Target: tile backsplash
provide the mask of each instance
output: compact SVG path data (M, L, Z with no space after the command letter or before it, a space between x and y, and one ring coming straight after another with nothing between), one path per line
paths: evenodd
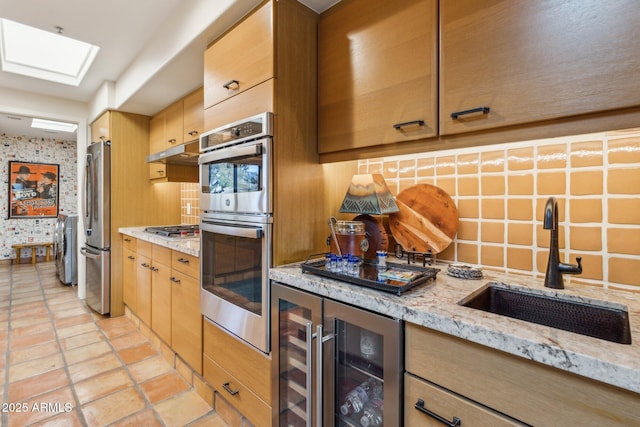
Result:
M573 283L640 292L640 128L620 131L486 146L428 153L363 160L358 162L358 173L382 173L393 194L418 183L429 183L444 189L456 202L460 221L457 235L452 244L438 257L516 274L544 276L548 259L549 231L542 228L543 209L547 199L552 196L558 199L560 228L559 237L561 261L575 264L576 256L582 256L583 274L579 276L564 276Z
M181 183L180 186L181 214L181 224L199 224L200 207L199 188L199 183Z

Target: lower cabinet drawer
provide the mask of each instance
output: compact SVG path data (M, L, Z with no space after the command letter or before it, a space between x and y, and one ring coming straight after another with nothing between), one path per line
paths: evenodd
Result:
M253 393L239 381L206 355L203 356L203 375L207 382L215 388L225 400L226 400L233 406L255 426L271 426L271 407Z
M448 391L431 383L422 380L410 374L405 374L404 417L406 426L429 426L440 427L444 425L443 421L437 420L437 416L453 424L455 418L460 419L460 425L465 427L484 426L490 427L513 426L522 426L527 425L518 422ZM430 416L427 412L434 414Z

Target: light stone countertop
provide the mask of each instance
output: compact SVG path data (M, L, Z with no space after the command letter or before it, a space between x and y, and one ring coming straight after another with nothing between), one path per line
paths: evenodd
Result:
M177 238L173 238L161 236L145 232L145 227L124 227L117 230L122 234L165 247L197 257L199 257L200 249L200 237Z
M563 291L545 288L541 279L485 271L482 280L463 280L447 276L447 264L434 265L440 270L435 280L418 286L400 296L308 273L303 273L299 263L274 268L269 271L271 279L315 294L426 327L569 372L580 375L635 392L640 394L640 300L638 294L600 289L568 284ZM554 296L575 298L585 302L598 301L610 305L622 304L628 307L632 340L632 345L619 344L461 306L456 303L490 282L501 282L509 286L530 288L532 292Z

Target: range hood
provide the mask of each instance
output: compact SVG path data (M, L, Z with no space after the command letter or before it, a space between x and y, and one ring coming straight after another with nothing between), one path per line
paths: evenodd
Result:
M181 144L163 151L149 155L146 159L148 163L160 163L193 166L198 166L199 148L199 142L197 140L187 143Z

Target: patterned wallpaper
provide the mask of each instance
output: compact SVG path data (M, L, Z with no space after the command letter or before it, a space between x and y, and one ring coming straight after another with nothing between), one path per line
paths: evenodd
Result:
M59 164L59 213L72 214L77 213L78 186L77 181L77 158L76 141L63 140L22 136L10 136L0 133L0 181L2 185L0 192L0 260L14 259L15 255L11 245L17 243L52 241L53 231L56 218L46 218L8 219L9 215L8 209L9 161L20 161ZM44 248L39 248L37 256L44 256ZM23 253L23 257L29 255L31 251Z

